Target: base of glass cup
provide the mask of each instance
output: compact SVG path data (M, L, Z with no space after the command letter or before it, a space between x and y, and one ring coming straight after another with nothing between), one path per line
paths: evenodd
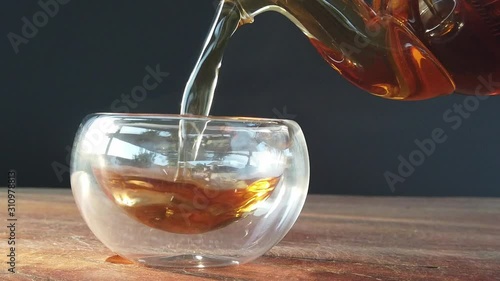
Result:
M142 264L148 267L159 268L196 268L217 267L221 267L238 265L241 263L233 257L217 256L193 255L180 255L176 256L163 257L159 256L138 258L137 261Z

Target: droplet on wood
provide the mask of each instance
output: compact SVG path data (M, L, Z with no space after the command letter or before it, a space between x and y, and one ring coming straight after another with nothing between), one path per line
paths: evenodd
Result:
M108 257L105 261L108 262L115 264L133 264L133 262L129 260L118 255L116 255Z

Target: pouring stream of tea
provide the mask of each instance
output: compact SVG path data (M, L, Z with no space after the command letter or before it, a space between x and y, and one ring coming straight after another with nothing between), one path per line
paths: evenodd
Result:
M217 84L219 71L222 61L224 50L230 38L240 24L241 18L240 13L237 7L234 3L224 2L219 5L216 17L212 26L210 32L199 59L189 79L185 89L181 106L181 114L190 114L195 115L208 116L210 111L215 90Z

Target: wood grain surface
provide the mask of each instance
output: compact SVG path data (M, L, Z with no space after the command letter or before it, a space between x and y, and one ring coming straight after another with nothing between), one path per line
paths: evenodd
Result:
M310 196L298 222L284 240L265 255L252 263L235 267L207 269L177 269L159 270L138 265L106 262L114 254L95 238L79 215L70 191L66 189L18 189L17 196L16 253L17 257L16 274L7 273L7 227L2 227L0 241L1 280L218 280L427 280L500 280L500 199L458 198L430 198ZM2 224L7 225L6 189L1 189L0 216Z

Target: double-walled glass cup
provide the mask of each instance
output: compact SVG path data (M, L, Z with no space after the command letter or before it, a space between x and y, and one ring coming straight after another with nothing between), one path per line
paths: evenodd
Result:
M163 115L107 114L93 114L84 120L76 137L72 155L71 180L73 194L83 218L97 238L114 252L133 261L154 267L202 267L236 265L258 258L281 240L294 224L303 206L307 194L309 179L309 161L305 139L299 126L294 121L265 119Z

